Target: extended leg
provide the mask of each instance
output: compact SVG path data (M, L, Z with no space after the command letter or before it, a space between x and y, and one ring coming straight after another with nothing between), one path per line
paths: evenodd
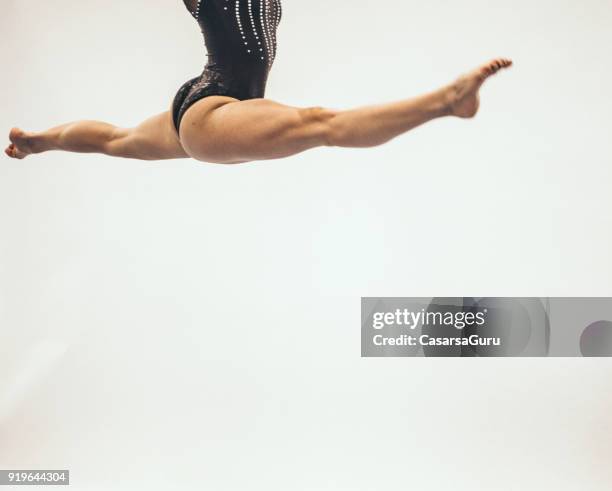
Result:
M56 150L83 153L99 153L113 156L145 160L157 160L188 157L182 147L172 123L171 116L167 112L150 118L135 128L127 129L119 128L106 123L94 121L81 121L62 125L40 133L28 133L18 129L13 129L10 134L11 145L4 151L11 157L21 159L30 154Z
M233 163L286 157L319 146L368 147L380 145L408 131L433 119L445 116L471 117L475 115L479 107L478 91L486 79L501 69L511 66L511 60L499 59L486 64L459 79L453 84L423 96L399 102L344 111L316 108L301 109L287 106L268 100L235 101L222 98L212 98L201 101L186 113L181 128L181 140L184 148L190 156L206 162Z

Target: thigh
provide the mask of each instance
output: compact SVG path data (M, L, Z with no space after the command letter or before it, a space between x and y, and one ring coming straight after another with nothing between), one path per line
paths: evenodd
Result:
M212 96L195 103L185 114L180 129L180 138L184 149L192 157L203 161L217 163L230 163L281 158L289 156L325 143L324 124L316 108L303 109L289 106L266 99L257 99L242 101L226 97Z
M152 117L146 120L136 127L128 131L123 139L118 142L125 150L137 152L141 158L154 160L184 158L190 157L183 148L176 130L173 123L170 110Z

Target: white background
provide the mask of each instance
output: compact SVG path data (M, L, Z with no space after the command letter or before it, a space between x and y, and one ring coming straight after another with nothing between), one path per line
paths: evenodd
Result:
M320 149L283 161L227 167L184 161L145 163L94 156L47 154L19 162L3 159L0 166L0 468L71 468L74 490L154 490L161 489L272 490L611 489L612 369L606 360L360 360L360 296L516 296L612 295L611 90L612 3L607 0L490 2L485 0L443 1L285 0L279 55L267 96L288 104L344 107L408 97L444 84L463 71L494 56L512 56L517 66L484 87L482 112L475 121L441 120L380 148L369 150ZM33 131L74 119L93 118L128 126L167 108L180 84L200 71L204 59L199 30L179 0L85 1L2 0L0 126L6 134L13 124Z

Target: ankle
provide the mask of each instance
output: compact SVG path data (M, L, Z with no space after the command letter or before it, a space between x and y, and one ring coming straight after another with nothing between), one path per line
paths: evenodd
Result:
M457 100L457 89L455 84L451 84L440 89L440 108L441 116L445 117L454 115L454 106Z
M36 154L44 152L52 148L47 140L42 134L36 133L26 133L24 138L27 145L32 154Z

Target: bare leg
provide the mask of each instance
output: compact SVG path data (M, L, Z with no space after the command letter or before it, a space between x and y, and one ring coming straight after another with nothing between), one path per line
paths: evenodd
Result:
M368 147L380 145L414 128L434 119L446 116L473 117L479 108L478 91L486 79L501 69L513 64L510 60L498 59L484 65L460 78L453 84L423 96L399 102L344 111L316 108L298 109L267 100L240 101L225 97L210 97L200 101L186 112L181 128L180 140L176 132L169 112L153 117L133 129L121 129L102 122L84 121L63 125L41 133L28 133L16 128L10 132L11 143L5 151L9 157L21 159L31 154L55 150L100 154L145 160L156 160L191 157L205 162L232 163L282 158L319 146Z
M113 156L146 160L157 160L188 157L182 148L172 122L170 114L166 112L148 119L136 128L128 129L119 128L106 123L94 121L81 121L62 125L40 133L28 133L16 128L12 129L9 137L12 143L4 152L9 156L18 159L22 159L29 155L56 150L83 153L99 153Z
M319 146L368 147L380 145L431 120L445 116L472 117L477 113L479 106L478 91L486 79L501 69L509 67L513 62L505 59L498 59L484 65L460 78L453 84L423 96L399 102L344 111L316 108L298 109L262 99L246 101L237 101L228 98L214 97L202 100L191 108L185 115L181 128L181 141L186 152L192 157L206 162L231 163L282 158Z

